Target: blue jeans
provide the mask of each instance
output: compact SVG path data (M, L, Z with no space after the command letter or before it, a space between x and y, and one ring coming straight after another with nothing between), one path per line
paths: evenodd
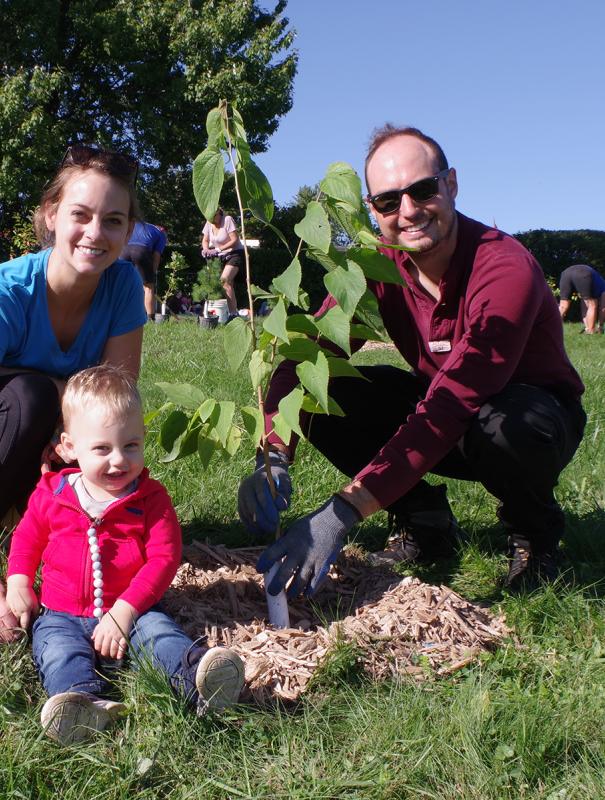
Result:
M101 658L94 649L91 636L98 623L97 619L44 609L43 613L35 622L33 628L33 657L43 685L49 696L68 691L87 692L102 697L107 695L111 687L109 675L122 665L117 660ZM174 620L162 611L157 605L139 617L131 632L127 657L134 668L141 662L149 661L169 677L171 685L189 701L196 702L195 675L197 664L207 648L196 645L181 629Z

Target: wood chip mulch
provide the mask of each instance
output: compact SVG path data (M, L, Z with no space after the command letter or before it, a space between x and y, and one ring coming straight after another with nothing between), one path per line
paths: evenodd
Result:
M352 642L361 654L364 671L375 680L406 674L420 680L429 676L449 674L471 663L481 652L494 650L509 631L503 619L469 602L445 586L431 586L411 577L403 578L388 568L369 566L361 552L352 547L345 549L315 601L299 599L289 604L291 628L279 630L271 627L265 619L267 611L262 577L253 567L262 548L230 549L195 542L185 549L185 559L164 599L167 609L193 639L205 635L209 645L223 644L237 651L245 663L246 688L242 699L265 704L275 700L296 701L309 683L316 669L329 655L336 642Z

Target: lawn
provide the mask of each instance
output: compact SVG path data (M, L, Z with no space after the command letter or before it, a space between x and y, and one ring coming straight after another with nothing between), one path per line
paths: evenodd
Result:
M89 745L63 749L50 742L39 729L39 710L44 699L25 644L0 649L0 797L55 800L229 798L417 798L480 800L508 798L580 799L605 797L605 557L604 402L605 338L578 335L578 326L566 325L567 350L585 382L589 422L582 446L563 476L557 493L567 513L566 575L560 584L517 599L502 595L497 582L505 572L504 533L495 516L495 503L479 485L450 481L449 494L455 513L472 538L455 564L413 572L430 583L444 581L466 597L504 612L516 638L449 678L371 684L344 665L326 674L294 709L239 707L222 718L195 718L172 697L164 681L150 670L126 675L122 687L130 712L125 722ZM163 481L172 495L186 538L197 537L234 546L249 542L237 520L237 484L253 463L253 447L247 442L230 462L215 460L204 473L193 459L162 465L152 421L145 450L153 476ZM161 404L163 397L155 381L191 382L213 397L251 403L253 394L244 370L232 375L222 351L219 331L204 331L187 321L147 327L141 386L147 410ZM313 509L342 484L343 477L303 442L292 472L295 489L289 520ZM386 515L380 514L362 524L356 536L361 546L376 550L386 538ZM372 351L356 355L357 363L400 362L393 351Z

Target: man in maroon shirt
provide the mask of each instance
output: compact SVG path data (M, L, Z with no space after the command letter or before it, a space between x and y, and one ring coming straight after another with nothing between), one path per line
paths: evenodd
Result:
M407 286L370 282L387 331L413 372L386 366L363 368L367 381L341 377L330 382L330 394L345 411L345 418L319 415L301 422L309 440L352 480L316 511L298 521L260 557L258 569L265 572L276 560L282 563L268 590L275 594L292 578L289 593L314 593L341 548L346 534L355 523L383 507L394 514L402 533L398 556L409 561L451 554L461 535L445 496L445 486L431 486L422 479L427 472L481 482L499 501L498 515L509 533L509 572L506 584L513 590L536 578L551 579L556 576L557 547L564 528L563 513L553 494L560 473L572 457L582 437L585 417L579 398L585 388L564 351L562 327L557 305L537 262L515 239L459 214L455 209L457 178L439 145L416 129L387 126L375 134L366 161L367 199L385 242L413 248L413 253L385 248L382 252L395 262ZM294 448L272 436L272 468L279 485L277 499L271 500L262 466L240 485L239 515L250 530L270 530L290 498L289 464ZM297 380L293 362L284 362L275 373L267 402L269 418ZM324 313L335 301L328 296L318 314Z

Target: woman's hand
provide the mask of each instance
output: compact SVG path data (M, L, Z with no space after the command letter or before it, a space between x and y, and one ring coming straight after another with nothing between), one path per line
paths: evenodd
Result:
M44 474L49 471L55 470L71 462L57 436L53 436L53 438L47 445L43 451L41 457L41 473Z

